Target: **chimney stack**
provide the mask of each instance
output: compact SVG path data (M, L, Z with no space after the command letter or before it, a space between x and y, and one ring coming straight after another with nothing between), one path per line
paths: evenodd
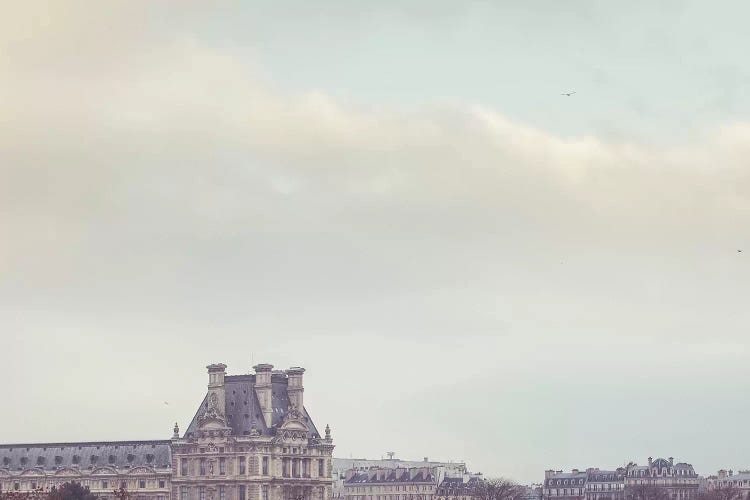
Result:
M288 378L288 384L287 389L290 408L295 407L302 413L304 405L303 398L304 389L303 384L303 374L306 370L303 368L297 367L293 367L285 371Z
M253 367L256 373L255 390L263 415L266 427L271 428L273 424L272 420L273 412L271 374L273 369L273 365L267 364L260 364Z
M224 382L226 365L222 363L217 364L212 364L207 366L209 378L207 399L208 405L207 412L212 412L219 416L223 417L225 412L225 387Z
M673 457L669 457L669 460L670 466L674 465L674 459Z
M650 468L652 465L653 460L652 457L648 457L648 464Z

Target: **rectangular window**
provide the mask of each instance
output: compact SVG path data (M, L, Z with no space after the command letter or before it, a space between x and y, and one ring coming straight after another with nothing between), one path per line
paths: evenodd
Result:
M127 489L127 485L126 481L121 481L120 484L120 488L123 489Z
M308 466L308 459L303 459L302 462L302 477L309 477Z
M268 500L269 496L269 489L268 485L263 485L262 488L262 496L261 500Z
M165 488L165 481L163 480L159 480L159 488Z
M245 475L246 473L246 457L242 456L243 457L238 457L239 466L238 467L240 476L241 475Z
M108 481L104 480L102 482L102 489L106 489L110 486L108 486Z
M283 458L282 461L282 476L285 477L289 477L289 458Z
M224 457L220 457L219 462L219 474L221 475L225 475L226 473L226 462Z
M186 486L182 486L181 485L180 490L179 500L188 500L188 489Z
M205 488L204 486L200 486L199 489L199 500L206 500L206 493Z
M180 459L180 472L181 476L187 476L188 474L188 460L184 458Z
M225 486L221 485L220 487L219 485L219 500L226 500L225 493Z
M239 488L239 500L246 500L246 489L245 485L240 485Z
M264 475L268 475L269 473L269 457L267 456L263 456L262 459L262 474Z
M144 480L140 480L139 483L139 488L146 488L146 481Z
M320 477L324 477L324 460L322 459L318 459L318 476Z
M292 459L292 476L295 477L299 477L299 459Z
M206 460L205 458L201 458L200 461L200 467L199 472L201 476L207 475L206 474ZM203 500L205 499L200 499Z

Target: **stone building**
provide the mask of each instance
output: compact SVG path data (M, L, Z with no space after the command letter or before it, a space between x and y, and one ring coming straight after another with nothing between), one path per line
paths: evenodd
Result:
M626 471L623 467L615 470L601 470L597 468L589 468L586 471L585 500L624 500L624 480Z
M208 366L209 381L207 393L183 437L176 434L172 442L172 491L174 500L326 500L330 499L332 483L331 466L333 446L329 428L322 437L304 407L303 368L292 368L283 372L273 370L273 365L261 364L254 367L255 375L226 376L223 363Z
M274 371L271 364L256 365L254 374L227 376L223 364L208 365L208 387L195 415L182 437L176 424L172 441L133 441L0 445L0 488L4 491L30 491L37 488L46 488L72 481L80 483L102 498L112 497L114 490L124 487L137 500L327 500L331 498L333 444L328 427L322 437L304 406L303 369L295 367L285 371Z
M457 477L445 477L439 485L436 491L434 500L471 500L480 495L482 481L483 481L481 474L464 474ZM527 500L525 497L523 500Z
M48 489L72 481L88 486L93 493L103 499L114 499L113 491L122 487L128 490L136 500L167 500L170 494L171 464L170 441L125 441L115 442L52 443L0 445L0 491L30 491L40 488Z
M542 496L544 500L554 499L565 500L584 500L585 494L585 485L587 478L587 473L574 468L571 472L564 472L560 470L549 470L545 471L545 479L543 485Z
M615 470L601 470L597 468L589 468L584 472L574 469L569 473L551 470L545 471L545 479L543 493L543 500L564 498L570 500L595 500L641 500L654 497L654 489L662 490L658 493L671 500L693 500L697 495L700 479L690 464L684 463L676 463L671 457L667 460L660 458L655 460L648 458L648 465L641 466L632 462L626 466Z
M707 486L709 490L726 489L737 490L737 500L750 500L750 470L739 471L737 474L732 470L725 470L723 469L718 471L717 475L708 477Z
M683 463L675 464L672 456L668 459L659 458L654 460L649 456L648 465L640 466L636 464L629 464L626 469L625 485L626 497L635 498L639 497L638 490L643 488L654 487L665 491L670 500L690 500L697 496L699 484L699 478L691 464Z
M350 469L346 474L343 482L344 486L343 499L348 500L433 500L438 486L445 476L445 471L441 467L390 468L373 468L363 470Z
M422 461L413 461L400 459L394 457L395 453L389 453L389 457L381 459L351 458L333 458L333 466L332 470L333 480L333 491L332 498L335 500L341 500L345 495L344 482L346 477L347 471L352 470L365 471L374 468L391 469L402 468L412 468L427 467L431 469L440 468L445 471L445 476L458 477L467 474L467 468L465 462L450 462L430 461L428 457L424 457Z

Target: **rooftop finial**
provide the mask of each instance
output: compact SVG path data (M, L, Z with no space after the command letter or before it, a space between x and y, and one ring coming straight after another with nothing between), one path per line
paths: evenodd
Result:
M179 428L177 423L175 422L174 428L173 431L174 431L173 438L179 438Z
M331 432L330 427L327 423L325 430L325 439L327 440L331 440Z

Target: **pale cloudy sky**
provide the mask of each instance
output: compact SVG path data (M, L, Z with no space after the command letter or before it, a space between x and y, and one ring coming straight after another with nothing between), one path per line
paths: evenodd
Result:
M0 2L0 328L4 358L0 442L169 438L175 420L185 427L203 396L208 362L226 362L230 373L247 373L254 362L306 366L306 404L319 426L331 424L339 456L379 457L392 449L401 457L467 460L473 470L528 482L541 480L544 468L609 467L654 455L692 462L701 473L750 466L742 437L750 410L750 350L750 70L747 2L597 1L454 2L427 0L406 2L116 2Z

